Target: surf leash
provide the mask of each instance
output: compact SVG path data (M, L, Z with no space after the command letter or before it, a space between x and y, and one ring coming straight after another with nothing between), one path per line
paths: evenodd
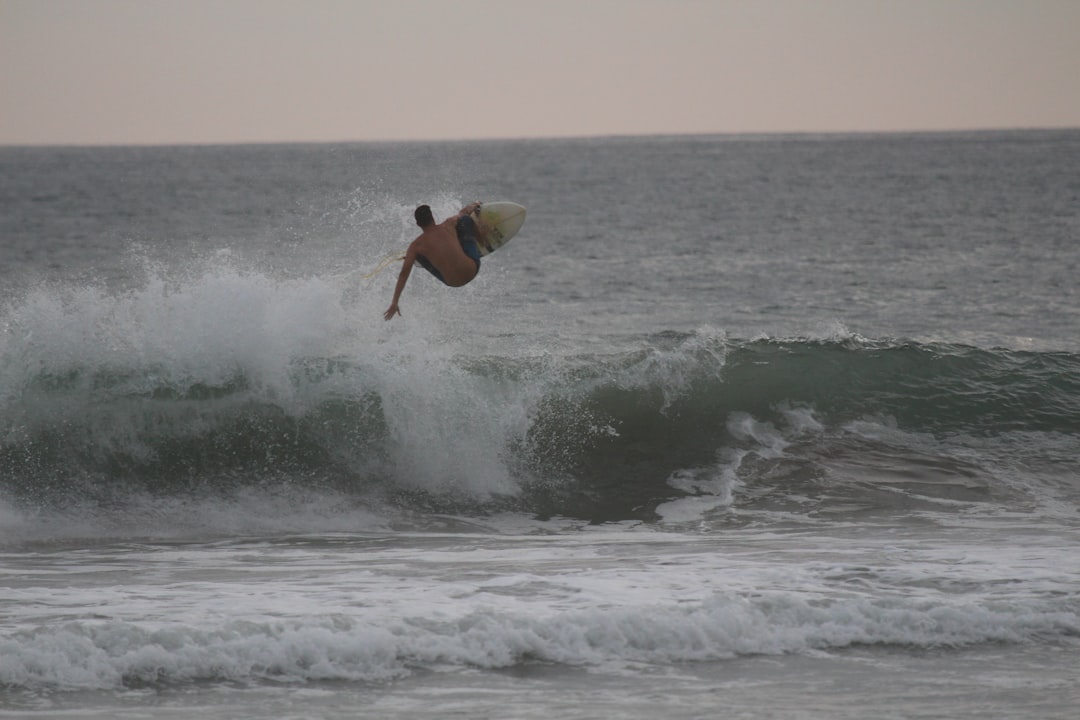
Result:
M383 259L375 269L368 273L361 276L362 279L369 279L381 272L392 263L403 260L405 258L405 254L392 254Z

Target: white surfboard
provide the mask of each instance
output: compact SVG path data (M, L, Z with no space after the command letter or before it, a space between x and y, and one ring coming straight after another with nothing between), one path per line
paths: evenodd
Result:
M526 216L526 208L517 203L506 201L483 202L478 211L478 246L481 256L485 256L498 249L515 236L524 224Z

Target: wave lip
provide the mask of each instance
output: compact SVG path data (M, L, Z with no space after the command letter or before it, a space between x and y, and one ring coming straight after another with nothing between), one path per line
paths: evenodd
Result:
M883 645L917 648L955 648L985 643L1072 642L1080 635L1079 608L1066 604L1053 607L1043 602L931 602L903 598L811 600L775 593L751 598L717 595L693 605L605 609L531 617L480 610L453 620L406 618L380 625L344 616L272 622L230 622L210 631L182 625L151 627L131 622L74 623L15 634L0 641L0 686L25 689L106 689L204 681L261 682L302 682L332 680L379 682L410 674L414 669L503 668L534 662L593 667L720 660L741 656L832 651L856 646Z

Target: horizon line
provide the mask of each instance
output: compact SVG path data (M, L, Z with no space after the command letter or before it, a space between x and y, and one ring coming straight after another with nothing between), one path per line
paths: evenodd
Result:
M1075 131L1080 130L1080 125L1061 125L951 127L902 129L711 131L596 133L588 133L559 135L515 135L480 137L335 139L226 140L133 141L129 142L101 141L59 141L0 142L0 149L99 148L156 148L294 145L332 145L457 144L503 142L531 142L632 139L688 138L709 138L724 137L734 139L796 137L845 137L899 135L943 135Z

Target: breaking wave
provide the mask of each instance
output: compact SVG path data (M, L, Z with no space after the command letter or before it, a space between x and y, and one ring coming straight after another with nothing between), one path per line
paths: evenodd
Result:
M281 283L232 271L218 271L181 286L160 279L121 297L93 289L40 289L3 308L0 361L0 500L20 512L122 507L136 499L216 498L263 492L283 499L273 511L317 497L388 503L422 510L479 512L505 507L595 519L678 517L678 499L704 498L711 507L775 507L834 499L888 507L888 495L933 502L1011 500L1028 492L1004 481L1011 463L1026 462L1028 483L1042 472L1052 492L1076 493L1060 470L1075 467L1072 450L1080 431L1080 356L1070 353L1032 352L861 338L847 334L825 339L732 339L713 329L641 337L637 348L609 354L476 356L421 339L358 334L340 300L340 289L318 279Z

